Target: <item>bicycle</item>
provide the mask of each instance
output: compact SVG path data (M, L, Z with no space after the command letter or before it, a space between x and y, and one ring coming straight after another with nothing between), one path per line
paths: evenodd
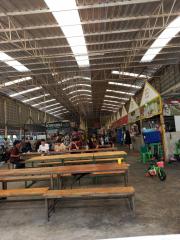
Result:
M160 160L156 160L156 158L153 158L150 163L150 165L146 173L146 176L152 176L150 177L157 176L158 176L161 181L165 181L167 176L166 177L166 173L164 169L164 162L162 160L158 161Z

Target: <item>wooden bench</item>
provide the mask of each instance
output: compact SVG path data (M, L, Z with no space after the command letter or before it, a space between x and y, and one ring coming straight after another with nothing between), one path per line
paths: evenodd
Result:
M2 182L2 189L5 190L7 189L7 183L10 182L25 182L25 188L27 188L31 186L37 181L47 181L45 180L49 181L51 180L51 176L49 175L35 175L29 176L29 175L27 176L22 176L12 177L8 177L0 178L0 182ZM51 188L54 188L53 184L54 183L50 182ZM29 181L33 182L32 183L28 185L27 182ZM53 178L57 178L57 175L54 175Z
M127 198L129 201L130 207L134 214L135 207L134 206L134 200L135 190L133 187L129 186L130 187L105 187L95 188L77 189L57 190L48 190L44 195L45 199L45 203L47 220L49 221L51 213L56 211L55 210L55 205L57 201L55 200L60 199L75 199L79 198L82 199L103 198Z
M45 187L41 188L34 188L16 189L4 190L0 190L0 198L16 197L20 197L37 196L43 196L44 198L44 194L48 191L48 187Z
M90 159L74 160L68 160L64 161L64 165L69 164L80 164L89 163L87 164L92 163L96 163L107 162L111 162L118 161L118 158L99 158L95 159ZM45 167L62 165L63 164L59 161L60 162L50 162L40 163L39 162L38 167Z

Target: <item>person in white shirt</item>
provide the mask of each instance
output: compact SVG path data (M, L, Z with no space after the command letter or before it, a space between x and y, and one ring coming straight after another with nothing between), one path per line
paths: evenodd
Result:
M45 153L49 152L49 144L45 142L47 141L43 140L45 139L41 140L41 145L39 147L38 152Z

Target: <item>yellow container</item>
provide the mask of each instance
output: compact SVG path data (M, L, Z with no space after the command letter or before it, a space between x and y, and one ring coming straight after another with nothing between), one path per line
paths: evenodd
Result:
M118 158L118 164L121 164L122 162L122 158Z

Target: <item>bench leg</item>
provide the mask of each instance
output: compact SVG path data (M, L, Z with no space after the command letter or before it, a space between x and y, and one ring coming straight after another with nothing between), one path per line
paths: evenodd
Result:
M50 184L50 189L54 189L54 179L52 174L51 173Z
M135 214L135 207L134 200L134 196L133 196L129 197L129 199L130 207L133 213L134 216Z
M50 217L49 210L49 202L47 198L45 198L45 207L46 215L46 219L48 222Z
M125 174L125 186L129 185L128 184L128 171L126 171Z

